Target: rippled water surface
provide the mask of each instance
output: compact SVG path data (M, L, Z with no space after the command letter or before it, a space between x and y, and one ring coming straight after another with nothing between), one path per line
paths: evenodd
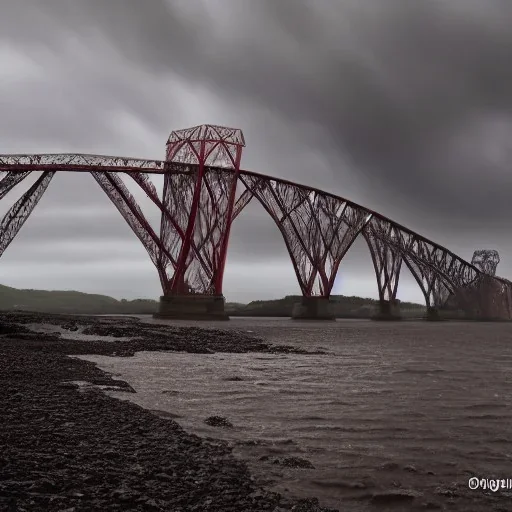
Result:
M376 490L406 488L418 493L414 507L434 502L447 507L457 500L455 488L461 485L466 491L470 474L512 478L512 325L479 323L429 323L421 322L381 323L365 321L344 321L321 323L296 322L284 319L238 319L209 327L234 329L260 336L272 343L295 345L310 350L325 349L326 355L265 354L257 353L236 354L218 353L212 355L144 352L128 358L86 357L131 384L137 394L113 394L174 418L185 428L200 435L228 439L235 447L235 452L248 459L255 474L267 479L274 489L304 496L318 496L324 504L350 510L367 510L369 495ZM309 460L316 469L289 469L272 463L272 457L297 456ZM223 415L233 423L233 429L209 427L203 420L210 415ZM403 510L409 510L414 506L408 503Z

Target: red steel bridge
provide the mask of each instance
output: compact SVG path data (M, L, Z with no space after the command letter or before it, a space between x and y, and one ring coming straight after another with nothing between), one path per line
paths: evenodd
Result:
M167 143L165 161L79 154L0 155L0 199L33 172L41 172L40 177L15 203L2 220L0 227L0 257L12 241L44 193L56 172L89 172L114 204L144 246L157 270L163 291L157 316L179 318L226 319L222 286L231 225L250 201L257 200L276 223L290 256L303 297L293 313L296 318L331 318L329 299L340 263L357 237L362 236L367 243L374 265L380 301L379 319L398 318L397 288L401 269L406 264L422 291L426 302L428 319L437 319L450 311L466 318L511 320L512 316L512 283L494 275L499 258L495 251L476 251L471 263L424 237L376 212L338 196L307 186L241 169L241 156L245 142L242 130L210 125L203 125L172 132ZM133 180L162 212L159 233L153 229L125 184L125 180ZM159 194L150 178L151 174L162 174L164 178L163 192Z

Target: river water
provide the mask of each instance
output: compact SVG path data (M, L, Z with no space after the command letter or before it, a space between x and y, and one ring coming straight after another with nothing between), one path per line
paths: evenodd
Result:
M382 323L360 320L329 322L299 322L286 319L236 318L226 323L167 322L173 325L189 325L240 330L277 344L295 345L308 350L325 350L326 355L266 354L257 353L204 355L200 354L142 352L127 358L92 356L84 357L129 383L137 394L108 392L113 396L129 400L177 421L187 430L201 436L225 439L233 445L236 454L246 459L255 475L276 491L303 497L318 496L322 504L346 510L372 510L372 495L383 493L391 496L400 489L411 498L389 499L390 510L422 510L428 503L454 510L474 510L466 507L473 499L484 506L482 490L468 491L468 480L470 476L512 478L512 325L505 324L449 322L441 323L414 322ZM292 456L308 459L315 469L288 468L273 463L274 459ZM234 426L230 429L207 426L203 419L213 415L225 416ZM512 491L504 490L499 493L512 506Z

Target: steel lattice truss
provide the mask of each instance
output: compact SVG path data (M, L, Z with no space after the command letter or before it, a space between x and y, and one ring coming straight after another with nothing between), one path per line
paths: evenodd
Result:
M486 274L493 276L496 274L497 265L499 264L500 260L499 253L495 250L476 250L473 255L471 263L476 267Z
M381 300L395 300L400 272L405 263L421 288L428 306L438 308L456 300L467 309L485 311L487 315L508 318L512 316L512 282L493 276L500 257L493 251L476 252L471 264L435 243L375 212L337 196L306 186L247 171L239 171L240 150L244 143L241 131L210 126L175 132L169 138L166 161L92 155L57 154L53 155L0 155L0 200L33 171L43 171L42 176L15 204L4 217L0 229L0 255L13 239L40 198L56 171L90 172L120 212L146 249L159 274L164 294L220 294L230 226L254 197L271 216L280 230L289 253L303 294L329 297L340 262L357 236L361 234L368 244L374 265ZM124 182L128 178L140 187L161 212L160 232L154 231ZM164 174L164 189L160 196L151 180L150 174ZM237 182L241 193L235 202Z
M400 239L399 229L393 223L374 217L365 226L362 233L369 247L376 275L380 300L391 301L395 300L397 292L400 272L402 261L402 251L394 245L386 242L387 239Z
M481 302L487 306L489 311L487 318L505 319L512 320L512 282L502 278L494 278L485 276L484 279L488 281L491 289L485 293L481 293L478 295Z
M434 307L441 307L455 290L469 285L477 278L479 271L474 267L449 251L406 229L390 221L379 216L374 216L365 230L364 235L370 247L379 284L379 288L387 289L385 299L390 300L395 299L400 267L400 259L404 262L411 272L423 293L427 306ZM377 254L376 258L373 253Z
M0 227L0 257L5 250L12 241L23 225L43 195L55 173L51 172L44 172L39 178L19 200L11 207L2 220ZM9 174L0 181L0 190L4 191L4 187L14 186L11 174Z
M330 295L338 268L343 257L361 230L371 217L370 213L353 207L344 200L323 194L315 190L283 183L277 180L254 175L244 174L239 178L254 197L256 197L271 216L280 230L290 255L302 292L305 296L318 295L326 297Z
M148 253L152 262L158 269L158 264L161 254L164 250L158 236L151 227L134 198L130 193L121 179L115 172L108 173L95 171L91 171L91 174L116 207L143 245ZM164 277L159 271L159 276L163 287L165 284Z
M204 165L212 167L239 169L240 159L240 148L246 145L242 130L212 125L202 125L182 130L172 131L167 143L167 161L176 163Z
M163 243L176 260L172 277L169 275L170 261L163 259L162 264L168 279L164 294L185 294L192 293L221 295L229 234L231 225L242 150L245 143L241 130L211 125L203 125L187 129L172 132L167 143L167 159L164 183L161 231Z
M171 163L168 168L170 172L165 175L162 223L161 228L162 242L176 262L182 257L184 262L180 273L175 272L177 265L172 265L170 259L163 259L163 263L168 279L167 292L218 294L221 289L219 274L223 267L223 250L227 231L231 223L229 214L230 200L237 176L233 171L217 168L206 168L201 180L198 199L196 199L197 184L199 180L199 166ZM191 232L189 239L191 249L184 255L187 230ZM193 224L191 220L191 213L196 202L197 208Z
M147 170L151 172L164 173L165 161L108 156L80 154L13 154L11 155L0 155L0 171L21 171L25 170L29 171L46 170L58 171L67 170L89 172L93 170L110 171L132 171L134 170L141 171Z
M0 181L0 199L4 198L7 193L12 190L15 186L23 181L30 173L30 171L24 171L26 172L12 173L14 172L3 173L5 174Z
M512 320L512 283L502 278L497 278L482 273L472 284L458 290L451 296L447 302L448 305L464 311L469 314L471 318L498 319Z

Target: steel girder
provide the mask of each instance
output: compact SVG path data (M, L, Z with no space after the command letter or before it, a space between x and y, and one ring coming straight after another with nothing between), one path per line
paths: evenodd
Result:
M437 244L377 213L340 197L310 187L247 171L240 171L239 179L246 188L238 199L229 206L236 184L235 171L229 168L235 154L231 147L229 154L220 149L222 141L207 141L211 159L204 166L200 191L196 192L198 165L192 158L196 141L183 150L183 137L170 141L176 154L191 161L187 163L95 155L70 154L40 155L0 155L0 172L9 172L0 182L0 199L32 171L62 171L91 172L102 185L144 245L159 270L164 291L170 289L180 256L183 262L184 280L189 280L191 290L213 294L222 278L217 270L225 256L230 224L255 196L278 225L291 257L303 295L329 295L340 261L360 232L365 238L370 248L382 301L395 299L402 261L411 270L425 296L427 305L440 306L458 290L476 288L483 269L492 274L492 266L481 269L477 261L473 265ZM152 231L133 198L121 188L116 172L126 172L162 211L161 233ZM166 183L161 201L148 174L165 174ZM511 284L490 275L495 289L503 296L510 295ZM240 142L237 133L221 133L227 142L232 135L234 142ZM193 223L190 216L194 193L196 197L196 211ZM188 231L193 234L188 237L188 250L183 251L183 243ZM99 175L111 174L117 178L108 179Z
M163 213L161 227L161 241L178 262L174 276L169 276L169 292L183 293L222 294L222 278L229 231L231 225L233 196L238 178L233 170L205 167L201 175L199 166L175 164L168 164L164 185Z
M31 171L26 171L18 173L9 172L4 175L0 181L0 199L4 198L7 193L11 191L14 187L22 181L29 175Z
M384 222L377 218L372 218L362 230L362 235L367 243L369 248L377 280L380 301L394 301L396 298L398 287L400 272L403 259L400 251L394 246L387 243L385 240L391 236L391 232L397 229L392 223Z
M488 275L495 276L497 267L500 261L499 253L495 250L476 250L473 255L471 263L480 270L484 273Z
M43 172L43 173L33 185L14 204L5 215L0 224L0 257L18 233L25 222L34 209L49 185L54 175L54 172ZM12 188L15 181L10 174L1 180L0 185L0 191L3 193L8 187Z
M172 131L167 144L163 199L164 209L161 222L161 234L164 244L170 247L177 257L174 273L165 293L182 295L187 293L222 295L222 285L242 152L245 142L242 130L214 125L202 125L182 130ZM185 236L178 236L181 231Z
M278 226L290 255L302 292L306 296L316 295L329 297L339 265L343 257L361 230L371 217L369 213L351 206L344 200L323 194L315 190L280 182L272 178L243 174L239 178L253 196L256 197Z
M40 170L67 171L66 170L89 172L95 170L100 171L116 170L114 171L133 170L141 170L159 173L164 173L165 161L98 155L60 153L58 154L22 154L0 155L0 171L9 171L14 172Z

